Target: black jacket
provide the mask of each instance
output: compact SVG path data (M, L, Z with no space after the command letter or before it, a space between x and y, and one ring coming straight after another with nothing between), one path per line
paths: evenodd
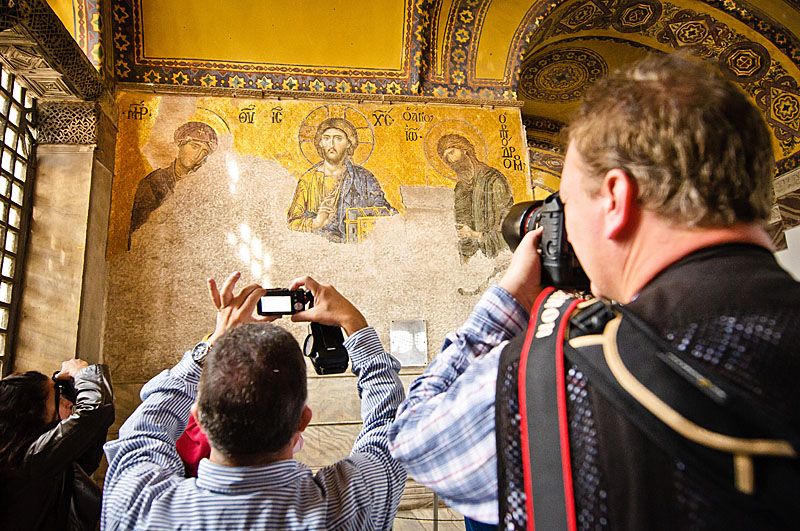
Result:
M100 490L87 476L96 470L102 457L102 448L108 429L114 420L113 392L107 367L103 365L92 365L77 373L74 384L78 395L73 414L31 442L20 464L10 470L0 471L0 528L11 530L56 530L95 529L100 515Z
M564 364L564 385L574 501L578 529L648 530L703 529L796 529L796 502L800 496L800 464L796 459L761 457L754 458L755 489L751 496L735 490L730 455L712 451L688 441L681 441L691 452L670 451L673 446L656 439L617 406L589 374L591 367L568 356ZM773 255L764 248L742 244L726 244L697 251L662 271L625 307L649 325L678 358L736 397L754 411L770 412L764 420L793 434L800 433L800 352L800 284L778 265ZM526 529L527 523L525 484L519 435L519 414L517 362L505 371L502 360L498 382L498 402L507 424L498 424L500 464L499 482L507 487L500 497L503 519L501 528ZM748 438L772 438L757 424L748 420L744 411L730 431L718 431ZM638 353L640 365L656 364L655 354L643 349ZM508 353L519 352L524 336L509 344ZM541 414L527 402L528 419Z

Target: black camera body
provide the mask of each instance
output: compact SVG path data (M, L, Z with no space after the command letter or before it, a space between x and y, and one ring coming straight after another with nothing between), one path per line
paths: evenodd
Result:
M343 373L348 368L349 356L344 344L344 337L340 327L310 322L311 333L307 337L304 344L304 353L311 361L316 373L322 375Z
M285 315L293 314L302 311L306 309L307 305L313 306L313 296L311 292L302 289L292 290L281 288L268 288L266 292L259 300L257 306L257 313L264 316Z
M567 239L564 217L564 209L558 193L554 193L542 201L530 201L517 203L512 206L502 224L502 234L511 251L515 250L527 232L543 227L543 232L539 247L542 266L542 284L570 290L589 291L590 282Z
M56 371L51 378L58 389L60 396L64 397L70 402L74 404L77 402L77 391L74 385L74 379L72 378L65 379L61 378L56 378L60 371Z
M310 359L317 374L322 375L342 373L348 368L349 356L344 344L344 337L340 327L311 322L310 326L311 332L306 338L303 349L306 356ZM258 301L257 314L268 316L293 314L314 306L314 298L312 293L303 289L291 290L283 288L270 288Z

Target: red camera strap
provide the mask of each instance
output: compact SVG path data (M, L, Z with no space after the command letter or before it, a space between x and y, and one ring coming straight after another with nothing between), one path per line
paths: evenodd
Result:
M523 471L525 484L528 529L560 529L577 530L569 442L563 343L570 315L580 301L569 297L548 287L536 299L521 354L518 378L519 407L521 418L521 434Z

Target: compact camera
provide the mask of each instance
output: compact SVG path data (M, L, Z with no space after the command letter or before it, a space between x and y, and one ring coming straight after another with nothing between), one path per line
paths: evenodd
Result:
M313 322L310 325L311 332L306 338L303 349L306 356L310 359L317 374L322 375L342 373L348 368L349 356L344 344L344 338L341 328L337 326L324 325ZM258 301L257 314L270 316L293 314L314 306L314 300L312 292L301 289L293 290L281 288L269 288L263 296Z
M525 234L540 227L544 228L539 247L542 265L542 284L570 290L589 291L590 282L574 253L572 246L568 243L564 220L564 209L558 193L553 193L544 200L517 203L512 206L502 224L502 235L512 251L516 249Z
M281 288L268 288L266 292L259 300L257 306L257 314L266 316L283 315L293 314L305 310L307 306L305 305L313 306L313 296L311 292L302 289L292 290Z

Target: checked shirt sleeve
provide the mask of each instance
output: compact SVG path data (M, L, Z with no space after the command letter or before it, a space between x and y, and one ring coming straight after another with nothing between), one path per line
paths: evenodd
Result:
M497 523L497 487L494 402L499 356L505 343L523 330L527 323L528 313L508 292L498 286L492 286L483 296L464 325L446 337L442 350L422 375L411 384L407 398L398 411L396 419L389 431L390 448L393 456L402 463L415 480L433 490L452 507L466 516L485 523Z
M176 366L159 374L144 386L141 392L142 403L121 427L118 440L107 442L104 448L109 465L105 478L102 505L102 529L132 529L143 514L147 514L150 504L161 492L184 479L184 468L176 449L176 441L186 427L191 406L196 396L201 369L191 358L191 352L187 352Z
M385 351L374 329L369 327L358 331L348 338L345 344L351 359L352 371L357 377L357 387L361 403L361 415L363 426L354 444L350 457L332 466L321 469L318 475L318 481L325 485L329 502L327 523L328 529L391 529L406 481L406 471L390 456L387 432L404 397L404 390L398 374L400 369L400 363Z

